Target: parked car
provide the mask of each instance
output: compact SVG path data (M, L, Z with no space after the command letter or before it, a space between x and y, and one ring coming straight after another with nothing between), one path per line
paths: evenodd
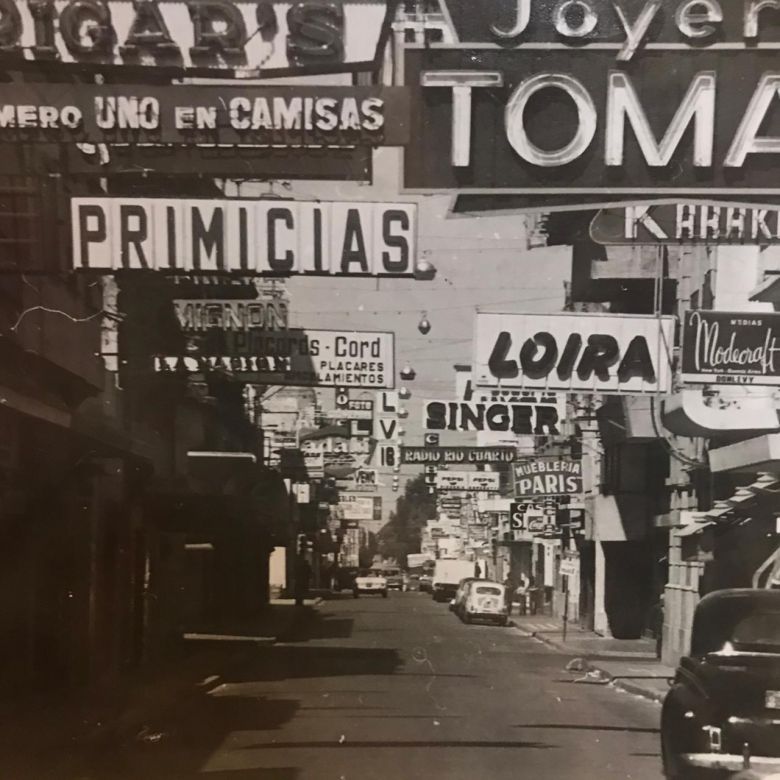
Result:
M399 590L399 591L403 590L403 582L404 580L402 571L398 568L386 568L381 572L386 579L388 589Z
M469 577L461 580L454 596L450 603L450 609L460 617L462 617L461 610L469 584L477 578Z
M665 776L671 780L706 777L720 777L729 772L737 772L748 766L754 775L765 778L780 771L780 590L731 589L714 592L704 597L697 606L694 615L690 653L681 659L673 684L663 703L661 723L661 745Z
M354 589L354 582L359 570L357 567L342 567L337 570L335 580L336 590L350 590Z
M353 592L354 598L358 598L360 594L380 594L387 599L388 591L388 582L381 572L374 570L361 570L357 575L354 581Z
M465 585L459 613L464 623L470 623L475 620L489 621L505 627L508 623L508 605L506 597L506 589L503 584L489 580L473 579Z
M432 573L422 573L419 578L419 589L421 592L425 592L429 593L432 592Z
M404 575L404 590L409 591L416 591L420 590L420 578L418 574L411 573Z

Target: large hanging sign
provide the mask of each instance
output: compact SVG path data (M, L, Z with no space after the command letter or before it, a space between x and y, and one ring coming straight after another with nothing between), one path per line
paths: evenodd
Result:
M774 171L780 149L780 113L776 109L780 78L775 62L778 42L777 5L773 1L749 0L745 3L677 0L499 0L447 0L446 5L459 43L410 46L405 57L406 84L412 85L412 142L405 154L405 187L418 191L449 189L464 194L519 194L529 206L614 203L659 197L699 197L761 202L761 197L780 195Z
M163 374L204 374L219 372L250 383L289 386L341 386L367 388L392 388L394 384L394 333L315 330L291 330L278 332L258 332L253 342L254 354L226 355L211 355L196 353L177 355L158 355L153 358L153 371Z
M508 403L478 403L455 401L428 400L424 402L423 415L423 424L425 431L481 431L504 432L521 435L551 435L559 433L559 413L556 405Z
M582 478L582 465L581 461L564 458L535 458L515 464L514 471L515 494L518 498L543 497L579 495L583 491Z
M474 371L474 381L476 385L539 388L558 391L630 394L670 391L674 322L673 318L618 314L506 314L478 313L476 317Z
M117 65L138 73L156 71L223 72L248 77L340 72L365 70L379 63L395 4L381 0L358 0L281 2L247 2L232 0L57 0L48 3L32 0L0 0L0 44L3 60L18 67L28 62L81 72L86 68L103 72Z
M410 276L414 274L416 247L416 205L358 202L333 203L269 200L213 200L118 198L102 197L71 199L73 268L110 273L119 270L155 270L169 273L188 272L202 274L226 272L278 276L300 274L358 276Z
M194 85L156 87L134 86L105 86L25 83L5 85L0 93L0 142L58 142L186 144L202 143L308 147L312 146L397 145L405 143L408 137L408 100L404 89L388 87L218 86Z
M459 464L493 464L513 462L517 456L517 449L510 447L427 447L412 446L400 448L401 464L434 464L438 465Z
M622 208L600 210L590 224L590 236L594 242L605 245L722 244L770 244L780 242L780 209L764 207L727 206L708 203L674 203L633 205Z
M682 378L684 382L703 384L723 384L780 385L780 313L748 312L743 313L695 310L686 312L684 318L682 352Z

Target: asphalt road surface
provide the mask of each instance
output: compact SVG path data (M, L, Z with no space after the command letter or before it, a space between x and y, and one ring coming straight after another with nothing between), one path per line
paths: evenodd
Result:
M202 698L168 714L156 739L134 742L106 756L83 777L230 780L516 780L521 777L560 780L566 778L656 780L661 777L658 734L659 706L603 685L576 683L578 675L564 671L568 658L512 628L462 624L447 608L421 593L391 593L388 599L369 597L328 601L286 643L253 650L227 674L226 681Z

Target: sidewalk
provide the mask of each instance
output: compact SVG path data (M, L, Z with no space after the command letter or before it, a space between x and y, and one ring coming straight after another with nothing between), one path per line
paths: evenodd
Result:
M564 637L562 621L553 617L541 615L516 615L511 617L516 629L527 636L532 636L559 651L574 657L566 669L583 675L577 682L596 684L610 684L619 689L661 703L669 688L669 679L674 678L675 670L662 664L656 657L655 641L650 639L623 640L605 637L570 624Z
M200 636L183 639L175 657L138 670L108 687L74 692L48 693L5 699L0 706L0 715L6 727L0 732L0 764L3 768L3 777L61 777L65 767L76 769L85 752L108 749L131 740L153 742L162 737L155 732L153 724L162 722L170 711L205 694L222 683L224 675L243 661L257 644L272 644L297 624L313 619L316 600L310 600L303 610L285 602L271 604L270 609L256 619L230 628L223 624L217 632L204 631ZM57 768L57 774L49 775L53 767Z

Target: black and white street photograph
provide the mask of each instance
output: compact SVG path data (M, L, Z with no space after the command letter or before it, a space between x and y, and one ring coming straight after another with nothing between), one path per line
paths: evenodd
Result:
M780 65L780 0L0 0L0 780L780 780Z

